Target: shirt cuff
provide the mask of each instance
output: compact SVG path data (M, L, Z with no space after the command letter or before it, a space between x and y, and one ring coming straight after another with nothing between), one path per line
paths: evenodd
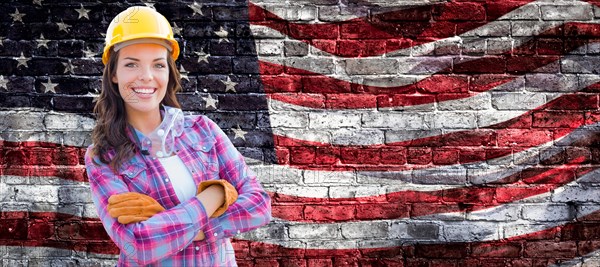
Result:
M209 223L209 218L203 205L195 196L188 201L183 203L182 208L186 210L190 218L195 229L202 228Z
M209 240L214 240L218 239L225 238L221 221L220 221L219 217L215 218L209 218L207 223L202 226L201 226L203 231L205 235L205 238Z

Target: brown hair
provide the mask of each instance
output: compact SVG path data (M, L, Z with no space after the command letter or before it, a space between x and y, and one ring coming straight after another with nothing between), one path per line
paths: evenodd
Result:
M92 132L92 143L94 144L91 157L98 155L101 162L108 165L117 173L123 163L134 155L137 149L135 143L126 135L126 128L128 124L127 119L124 101L120 95L118 85L112 81L112 77L116 74L116 67L119 51L116 52L112 51L103 72L102 83L102 90L95 105L93 112L96 116L96 124ZM161 103L168 106L179 108L181 107L176 97L176 93L182 90L180 82L180 74L172 57L168 56L167 59L169 71L169 78L167 86L167 91ZM117 154L111 159L108 154L113 148ZM98 165L94 160L93 162Z

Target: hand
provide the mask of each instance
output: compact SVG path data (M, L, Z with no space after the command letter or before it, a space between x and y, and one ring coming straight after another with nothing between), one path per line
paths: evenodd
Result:
M197 194L200 194L201 192L214 185L219 185L224 192L224 202L221 198L220 202L223 201L219 208L209 217L215 218L223 214L231 204L232 204L237 200L238 194L237 190L228 181L221 179L217 180L210 180L201 182L198 188Z
M108 200L108 211L111 217L118 218L119 223L125 224L134 223L146 220L158 213L165 210L156 200L146 195L133 192L128 192L110 196Z

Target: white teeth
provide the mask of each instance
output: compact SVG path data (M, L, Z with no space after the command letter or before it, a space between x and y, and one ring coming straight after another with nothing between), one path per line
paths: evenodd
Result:
M154 89L132 89L134 92L139 93L146 94L150 94L154 93Z

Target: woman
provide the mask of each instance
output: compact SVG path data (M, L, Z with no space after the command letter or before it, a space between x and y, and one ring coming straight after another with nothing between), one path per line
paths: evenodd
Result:
M179 54L179 46L173 35L169 22L159 13L149 7L131 7L116 16L108 28L103 56L104 69L101 93L94 109L97 117L97 123L92 134L92 143L86 151L85 160L93 200L100 218L109 236L120 249L119 266L155 265L160 266L236 266L234 252L229 237L267 224L271 220L270 199L242 157L219 127L204 115L184 116L175 94L180 90L180 76L174 62Z

